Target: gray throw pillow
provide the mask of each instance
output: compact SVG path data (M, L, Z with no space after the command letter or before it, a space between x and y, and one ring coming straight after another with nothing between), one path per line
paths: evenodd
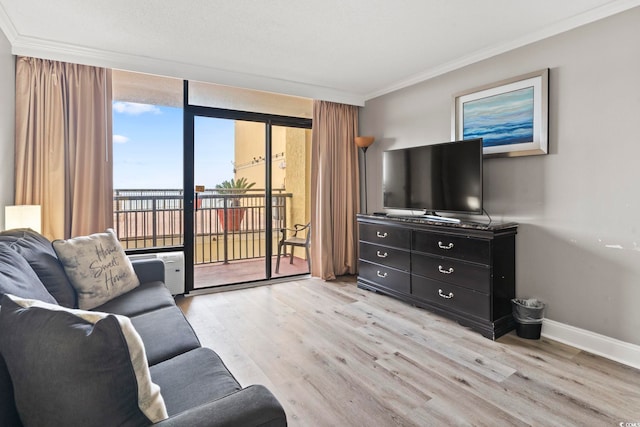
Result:
M134 289L140 284L130 261L126 255L113 230L109 229L104 233L100 233L64 240L57 240L53 242L53 247L59 258L71 283L78 295L78 305L80 309L88 310L99 306L122 294Z
M77 308L77 298L75 290L70 283L50 241L45 237L30 229L13 229L0 232L0 241L5 239L10 241L9 247L16 251L27 261L47 290L55 299L59 305L71 308Z
M11 294L26 298L36 299L55 304L55 300L45 287L27 261L17 252L3 243L0 243L0 296L4 294Z
M167 418L166 408L158 386L152 382L142 341L127 317L72 309L7 295L2 300L0 315L0 330L13 332L9 334L0 333L0 348L13 383L16 406L24 427L48 425L81 426L87 427L104 425L135 426L149 425Z

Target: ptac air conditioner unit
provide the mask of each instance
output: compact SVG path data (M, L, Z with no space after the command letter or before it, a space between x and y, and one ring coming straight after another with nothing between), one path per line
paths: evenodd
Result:
M159 259L164 263L165 273L165 283L172 295L184 294L185 290L184 277L184 256L183 252L162 252L160 253L155 253L134 255L130 255L129 258L133 260L148 259Z

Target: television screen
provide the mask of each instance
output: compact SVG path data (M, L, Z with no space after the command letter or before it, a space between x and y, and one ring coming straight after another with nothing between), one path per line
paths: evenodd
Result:
M383 152L383 203L385 208L425 210L429 212L450 212L482 214L483 210L482 201L482 162L483 158L482 147L482 139L459 141L387 151Z

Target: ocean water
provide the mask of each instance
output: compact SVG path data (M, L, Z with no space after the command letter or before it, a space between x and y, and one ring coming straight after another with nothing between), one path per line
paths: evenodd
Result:
M533 141L534 112L533 86L515 91L496 95L467 102L463 105L463 139L478 138L483 138L485 147L523 143Z

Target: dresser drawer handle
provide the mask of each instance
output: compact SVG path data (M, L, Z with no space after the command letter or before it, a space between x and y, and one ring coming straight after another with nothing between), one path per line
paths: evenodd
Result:
M449 250L453 248L454 246L454 245L451 241L449 244L445 245L444 244L442 241L438 241L438 244L439 248L446 250Z
M454 294L451 292L450 291L448 295L443 293L442 289L439 289L438 292L439 296L446 299L450 299L454 297Z
M388 235L389 234L385 232L383 233L382 233L378 231L377 230L376 234L378 238L386 238Z
M380 258L385 258L389 255L388 254L387 252L383 253L382 253L379 251L377 251L377 256Z
M442 267L442 265L439 265L438 267L438 271L443 274L452 274L454 271L455 270L451 267L447 270Z
M382 273L378 270L377 272L377 276L380 278L385 278L387 277L387 273L386 272Z

